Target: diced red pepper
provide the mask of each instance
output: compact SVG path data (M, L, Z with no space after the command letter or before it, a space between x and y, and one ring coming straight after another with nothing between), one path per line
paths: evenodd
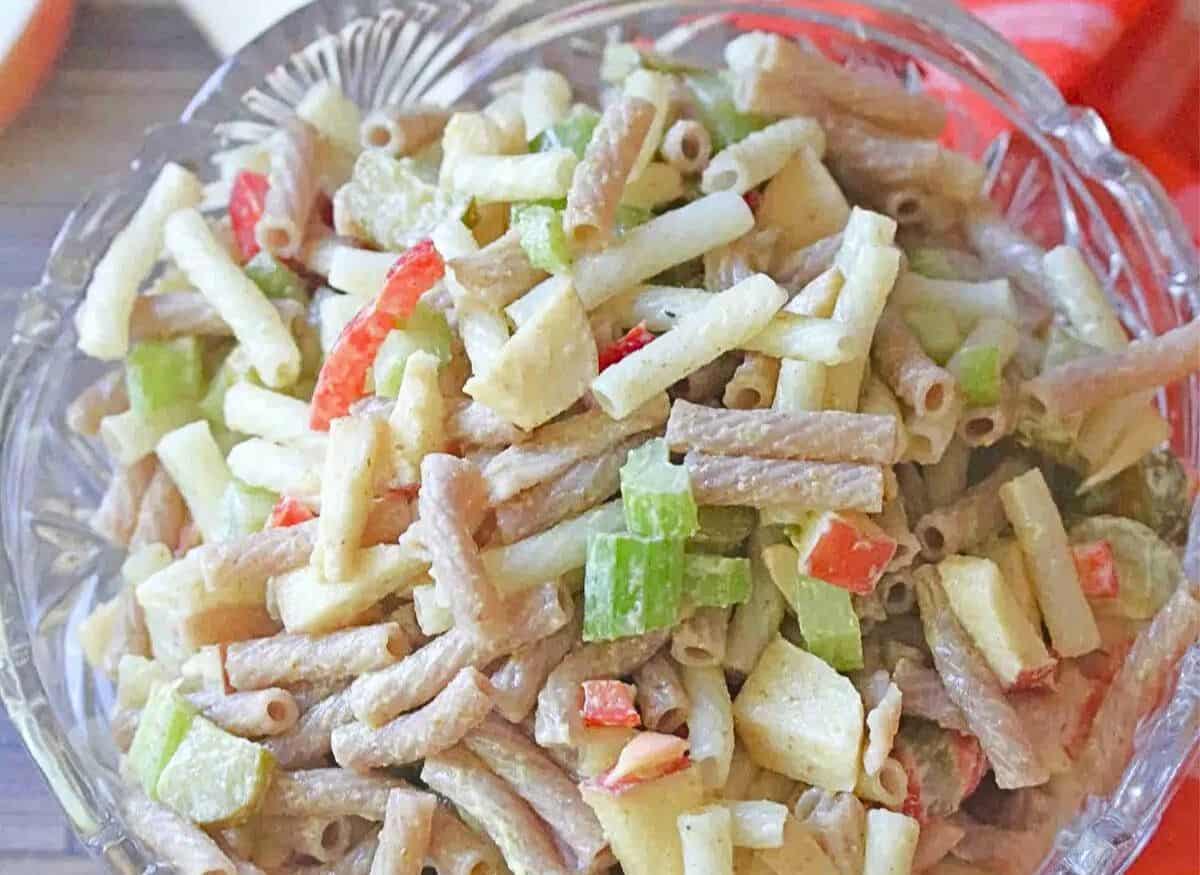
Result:
M846 514L824 513L810 523L804 544L797 544L800 554L800 569L802 573L860 595L871 594L897 549L897 543L865 517L856 519Z
M756 214L762 202L763 195L758 190L752 189L743 194L743 199L752 212Z
M249 171L240 171L235 179L228 208L233 232L239 252L244 262L249 260L260 251L255 232L256 227L264 212L265 200L269 187L268 179L265 175Z
M655 335L648 331L643 322L631 329L626 335L610 344L600 351L598 357L600 372L615 364L634 352L646 346L655 339Z
M635 728L641 725L640 717L633 702L637 691L632 686L616 680L589 680L582 683L584 700L581 712L585 726L592 727L618 727Z
M1088 598L1115 598L1118 594L1119 583L1117 570L1111 546L1106 539L1072 546L1073 558L1083 592Z
M402 254L389 272L386 283L378 298L359 312L343 330L319 373L311 404L310 425L315 430L326 431L333 419L346 415L354 402L365 395L364 386L367 372L384 340L399 320L408 318L422 295L444 275L444 262L430 240L424 240Z
M312 510L295 498L284 496L277 502L272 511L268 524L268 528L289 527L303 523L316 517Z
M623 748L616 764L609 771L598 776L597 783L609 790L616 792L680 771L691 764L687 754L688 742L676 736L653 732L643 732L635 735Z

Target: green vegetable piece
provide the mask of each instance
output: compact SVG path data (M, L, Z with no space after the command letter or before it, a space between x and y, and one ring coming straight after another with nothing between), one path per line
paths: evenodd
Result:
M795 615L807 649L839 671L855 670L864 667L861 630L849 591L800 573L795 549L772 547L763 551L763 561L767 566L771 577Z
M1182 544L1186 535L1190 512L1188 477L1183 465L1170 449L1165 447L1154 450L1110 480L1081 497L1082 512L1087 515L1108 514L1130 518L1146 525L1171 544Z
M945 250L934 248L917 248L908 252L909 269L924 276L934 279L945 280L955 280L959 278Z
M653 213L648 209L626 205L619 205L616 211L614 229L617 236L622 236L630 230L647 222L653 217Z
M243 822L254 814L266 792L275 764L274 757L262 746L227 733L203 717L197 717L158 778L157 795L160 801L199 825L228 825Z
M683 587L684 598L693 605L699 607L709 606L720 607L743 603L749 598L751 586L750 561L740 557L727 557L710 554L684 554Z
M736 108L732 96L732 90L727 80L720 73L693 73L684 78L696 99L700 119L711 135L714 153L743 139L750 134L766 126L767 120L760 116L741 112Z
M131 409L140 416L149 417L182 401L196 401L204 391L202 354L198 337L185 337L169 341L149 341L140 343L133 347L126 361L126 381Z
M1002 380L998 347L992 345L965 347L955 354L955 376L970 406L983 406L997 403L1000 398Z
M945 365L962 343L964 336L952 311L942 307L919 306L907 310L904 314L905 321L916 336L926 354L940 365Z
M187 734L196 714L196 709L170 685L160 684L153 689L142 712L128 755L129 766L147 794L156 798L156 789L161 773Z
M272 491L248 485L234 478L226 488L222 501L222 514L224 521L224 538L231 539L244 536L263 529L279 499L278 495Z
M293 299L299 301L307 301L307 287L301 277L269 252L262 250L253 257L243 268L245 272L266 297L277 299Z
M571 149L581 161L600 119L600 114L591 108L581 104L572 108L564 119L537 135L530 143L530 152L544 152L562 148Z
M1176 551L1142 523L1122 517L1104 515L1083 520L1072 527L1069 534L1071 544L1077 544L1105 540L1110 544L1117 569L1118 590L1116 599L1092 603L1096 612L1115 610L1128 619L1151 619L1167 601L1183 578L1183 567Z
M584 582L585 607L583 636L585 640L605 640L642 634L649 631L672 627L680 618L684 559L683 542L675 539L648 538L625 534L596 534L589 540Z
M436 357L441 365L451 360L453 336L445 316L423 302L419 302L412 314L404 324L388 334L376 355L373 369L376 394L395 398L399 391L406 363L411 354L419 350L427 352Z
M646 537L685 539L695 534L699 527L697 507L692 494L689 475L683 466L670 464L666 442L659 437L630 452L620 472L622 498L627 527L632 533Z
M224 401L226 392L237 382L244 377L233 362L232 350L224 359L211 379L199 405L200 412L213 428L223 430L227 428L224 416Z
M511 224L518 230L522 247L534 266L552 273L563 273L570 269L572 258L570 248L563 228L561 211L549 206L538 204L513 206Z
M734 506L706 506L698 508L698 529L688 542L688 549L697 552L724 553L737 549L750 535L757 520L757 514L753 508Z

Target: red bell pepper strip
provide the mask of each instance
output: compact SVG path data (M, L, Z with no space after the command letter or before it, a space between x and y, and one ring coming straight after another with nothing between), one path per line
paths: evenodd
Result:
M1073 558L1083 592L1089 598L1114 598L1118 596L1119 580L1112 550L1108 541L1101 540L1072 546Z
M272 511L268 524L268 528L291 527L315 518L316 514L303 503L292 497L284 496L277 502Z
M364 385L367 372L384 340L399 320L406 319L411 315L420 297L444 275L444 262L430 240L424 240L402 254L389 272L383 289L375 301L363 308L343 330L320 371L311 404L310 425L315 430L327 431L331 420L347 414L352 403L365 395Z
M813 519L805 528L803 537L794 541L800 553L800 572L860 595L870 594L897 551L897 543L866 518L848 514L826 513Z
M757 214L758 210L761 205L763 196L758 190L752 189L743 194L743 198L748 207L751 209L752 213Z
M626 335L610 344L600 351L598 356L599 370L602 371L620 361L629 355L647 345L655 339L655 335L648 331L643 322L631 329Z
M240 171L235 179L228 208L233 232L239 252L244 263L250 259L260 251L255 232L265 208L265 200L269 187L268 177L251 171Z
M592 727L621 727L634 728L640 726L641 720L634 704L635 688L616 680L589 680L582 683L584 701L581 712L585 726Z

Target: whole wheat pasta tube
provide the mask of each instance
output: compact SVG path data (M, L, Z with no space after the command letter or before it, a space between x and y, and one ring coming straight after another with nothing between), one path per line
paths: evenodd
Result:
M813 508L864 510L873 513L881 512L883 499L883 474L879 467L867 465L716 456L693 451L684 458L691 480L695 497L698 504L741 505L760 507L792 504Z
M211 591L225 591L264 586L269 578L303 566L309 561L316 538L317 522L313 520L296 526L267 529L234 541L220 542L199 548L200 562L206 588Z
M912 408L918 416L936 415L953 402L958 390L956 381L951 373L938 365L926 355L918 340L899 315L891 311L885 311L877 326L871 353L879 374L898 397Z
M353 575L357 563L375 481L380 470L388 464L389 429L383 421L374 417L348 416L335 419L330 425L322 478L321 509L311 563L330 581L342 581Z
M445 750L458 743L467 732L479 725L491 709L490 688L487 678L470 666L460 671L450 683L427 704L418 710L396 718L375 729L357 721L334 728L331 738L333 755L340 766L362 772L375 768L409 764Z
M371 875L420 875L430 848L434 816L437 806L437 797L427 793L399 788L390 792L378 849L372 862Z
M968 486L968 471L971 453L970 447L960 441L952 440L946 447L944 454L936 463L925 466L921 472L930 506L935 509L944 507L961 498Z
M635 434L657 428L667 419L669 404L665 395L656 394L643 405L623 419L615 420L597 409L563 419L535 430L526 441L503 451L489 462L483 471L491 501L498 504L539 483L558 475L580 460L597 455Z
M701 607L690 617L684 620L673 630L670 648L671 655L681 666L712 667L721 665L725 657L727 629L731 612L729 608Z
M255 836L259 845L265 841L280 847L282 851L302 855L324 863L335 863L345 857L353 842L354 834L354 824L348 816L329 817L325 816L303 817L288 817L270 816L260 818L254 826Z
M138 519L139 509L151 481L158 469L158 462L154 456L146 456L129 466L116 468L99 505L88 521L92 528L113 543L124 546L129 544Z
M332 749L331 739L334 728L352 722L355 717L350 706L348 693L344 690L332 694L305 711L290 730L264 741L264 746L274 755L279 766L290 770L323 766Z
M546 825L520 796L502 779L494 774L473 754L463 748L453 748L426 760L421 776L427 785L454 803L456 807L482 825L499 848L509 867L517 873L549 875L565 875L569 871L562 860Z
M526 433L507 422L489 407L473 400L467 399L450 404L445 424L447 439L452 442L477 447L507 447L521 442L527 437Z
M135 548L148 544L161 543L173 549L179 544L181 532L189 517L182 495L165 469L158 468L151 479L143 496L138 512L137 521L130 539L130 547Z
M623 97L606 108L588 144L583 160L576 166L563 217L563 228L572 244L585 248L596 248L611 239L616 211L627 180L649 131L655 112L653 104L637 97Z
M1158 337L1135 341L1120 351L1075 359L1025 382L1021 392L1038 412L1061 418L1137 392L1165 385L1200 370L1200 320L1193 320Z
M468 297L497 308L505 307L523 295L548 276L546 272L531 265L516 229L512 229L477 252L450 259L447 265Z
M686 119L680 119L673 123L666 133L660 149L661 154L666 162L684 174L694 174L702 171L707 167L712 155L712 141L707 129L697 121Z
M289 731L296 723L300 712L294 698L284 689L272 688L248 692L239 692L227 695L220 692L208 691L190 694L188 698L206 717L231 734L249 738L260 738L279 735Z
M583 681L598 678L619 676L631 673L651 658L666 641L667 632L654 632L641 636L587 644L570 654L553 670L539 695L535 726L536 741L543 746L568 746L576 742L583 728L580 712Z
M871 202L879 202L881 211L895 219L900 227L929 236L943 234L953 228L959 216L959 207L954 201L920 189L906 188L887 192L882 199L871 198Z
M388 666L407 655L409 646L398 625L390 622L348 629L321 636L287 634L233 643L227 648L225 664L229 683L236 689L262 689L274 684L293 684L335 677L349 677Z
M450 111L435 109L406 109L394 106L385 106L374 110L365 117L360 128L360 141L363 149L378 149L396 157L412 155L439 138L451 115Z
M832 411L802 412L785 412L773 410L719 410L676 400L667 423L666 439L673 452L689 451L734 456L742 455L778 459L807 459L821 461L849 461L887 465L895 460L896 438L896 420L892 417Z
M699 769L705 787L714 791L724 786L729 776L735 744L733 706L723 671L715 666L703 667L685 664L682 669L682 680L690 701L688 717L690 757Z
M925 557L934 561L983 543L1007 526L1007 518L1000 497L1000 489L1004 484L1028 470L1029 464L1020 459L1010 458L1004 460L990 475L970 488L950 504L927 513L916 522L915 531Z
M686 722L690 701L676 667L665 653L658 653L634 672L634 682L637 689L637 701L644 725L649 729L664 733L673 733Z
M504 639L480 640L469 631L455 627L389 668L362 675L350 686L349 697L355 716L364 723L377 726L404 712L429 702L461 669L470 666L480 667L525 645L552 635L568 623L568 615L561 604L557 586L548 584L508 600L504 607L509 618L510 632Z
M550 636L522 647L511 655L495 670L490 679L493 688L492 697L496 710L510 722L520 723L528 717L536 706L538 695L550 673L562 660L579 639L582 615L577 609L568 624Z
M65 420L69 428L78 434L93 436L99 433L101 419L129 410L129 402L126 386L124 370L119 368L105 373L86 388L70 403L65 414Z
M432 573L443 602L451 607L457 628L484 629L500 620L503 612L501 600L482 562L473 534L479 513L485 501L485 485L479 470L473 464L446 454L430 454L421 462L422 488L418 499L423 537L431 555Z
M372 829L352 847L348 851L341 859L331 865L323 864L301 867L294 870L295 875L370 875L373 860L378 850L379 838L379 828Z
M801 147L811 148L818 157L824 156L826 142L821 125L811 118L787 118L751 134L733 145L728 146L712 158L702 175L701 188L706 193L729 190L742 194L779 172Z
M211 838L193 823L166 806L152 801L137 789L129 789L126 794L123 807L126 817L134 833L165 859L170 861L181 875L237 875L236 867Z
M772 407L780 369L780 359L750 351L745 357L725 387L723 401L727 408L736 409L759 409Z
M805 246L792 252L776 256L773 273L792 293L799 293L828 272L832 268L843 241L843 233L839 231ZM806 315L820 315L814 312L807 312ZM833 276L840 276L840 272Z
M299 253L317 192L317 135L315 129L297 117L291 117L282 124L271 154L269 185L262 216L255 228L255 237L262 248L280 257L293 258Z
M962 442L969 447L986 447L991 446L1014 432L1018 423L1019 411L1018 393L1015 386L1006 379L1002 382L1000 401L996 404L977 407L968 407L963 410L957 426L957 433Z
M447 806L439 805L434 813L431 844L425 863L440 875L499 875L503 870L504 864L498 851L491 841L465 825L461 819Z
M910 410L906 410L904 425L909 437L905 460L918 462L923 465L933 465L940 461L955 437L957 424L962 410L962 398L956 394L949 405L936 414L921 416Z
M589 871L608 842L596 816L582 798L577 784L540 748L516 727L493 714L464 738L463 744L511 787L549 826L560 842L573 854L576 871Z
M263 800L262 811L263 815L296 816L300 817L317 816L334 817L351 815L378 822L384 819L388 794L393 788L405 786L402 781L378 775L361 775L349 770L337 768L314 769L276 773Z
M794 813L834 864L839 875L861 875L865 850L866 809L854 794L843 792L832 793L820 787L811 787L799 796L794 807Z

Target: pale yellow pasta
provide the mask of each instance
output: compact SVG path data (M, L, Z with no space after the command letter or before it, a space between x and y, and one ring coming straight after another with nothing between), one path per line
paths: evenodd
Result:
M360 128L360 146L365 149L378 149L396 157L412 155L439 138L451 114L445 110L416 108L408 109L392 106L385 106L374 110L365 117Z
M723 806L713 805L680 815L676 818L681 844L685 875L733 875L733 856L732 817L730 811Z
M1129 424L1127 429L1122 433L1107 459L1092 470L1079 488L1079 492L1085 492L1110 479L1134 464L1152 450L1170 440L1172 432L1170 424L1154 409L1143 407L1143 415Z
M861 798L876 802L888 808L899 808L903 803L907 790L908 778L903 766L895 758L887 757L876 773L871 774L860 768L854 789L854 793Z
M1053 296L1053 303L1063 312L1081 340L1098 348L1110 351L1121 349L1128 344L1128 339L1113 307L1100 285L1095 275L1085 262L1079 250L1072 246L1062 245L1046 253L1041 261L1048 287Z
M845 272L846 281L838 297L833 316L835 320L850 324L864 340L873 333L899 270L899 251L892 247L881 247L866 245L859 248L854 260ZM825 407L838 410L856 410L861 386L867 363L868 355L865 351L853 359L830 369L827 378ZM845 242L843 252L853 246L853 242Z
M772 408L784 412L814 411L822 409L826 390L827 365L799 359L783 358L780 362L779 372L774 393ZM875 412L865 407L863 412Z
M854 362L861 354L864 342L861 332L850 325L837 320L810 317L781 312L760 333L741 344L744 348L780 358L802 359L830 366Z
M159 441L156 450L160 462L170 475L181 493L194 521L207 541L218 541L224 536L222 501L226 489L232 481L232 474L215 441L207 421L199 420L169 433Z
M721 803L731 814L731 833L734 846L759 849L782 847L788 810L786 805L764 799L760 800L732 801Z
M724 668L735 675L745 676L751 672L769 641L775 637L785 613L785 603L779 589L775 586L762 563L758 561L752 542L752 588L749 600L735 609L727 632Z
M370 500L378 467L387 464L388 435L386 426L379 419L353 416L336 418L330 425L321 489L321 511L318 523L318 533L311 560L314 567L329 581L341 581L353 576L370 506Z
M444 281L453 301L458 324L458 331L474 373L484 373L491 368L509 337L508 327L496 306L483 295L469 293L459 280L460 262L480 253L480 249L470 231L461 221L451 220L439 224L433 231L432 238L439 253L448 262Z
M85 300L76 317L79 349L90 356L105 360L119 360L129 352L129 322L139 287L150 274L163 248L165 222L172 212L199 205L202 195L201 183L191 172L174 163L166 163L127 226L117 235L96 267L85 294Z
M690 703L687 723L689 730L690 757L699 770L704 787L715 791L724 785L729 776L735 741L732 703L723 671L717 666L704 667L684 665L681 669L681 675Z
M261 439L252 438L236 445L229 453L226 460L233 475L244 483L307 501L318 506L321 487L320 469L323 453L295 446L285 446Z
M802 287L785 306L784 311L789 314L822 318L828 318L833 315L837 299L845 283L845 278L841 269L832 264L806 283ZM819 245L825 245L826 241L838 242L838 248L843 235L839 234L821 240ZM830 252L831 261L840 248Z
M838 871L812 835L803 827L795 817L789 816L785 821L783 842L778 848L762 849L756 852L756 857L764 863L768 872L772 872L776 875L837 875Z
M498 93L494 99L483 108L483 115L493 123L499 134L499 151L504 154L514 154L526 149L528 141L525 131L525 121L523 109L523 95L519 89Z
M680 379L761 331L786 300L785 293L766 275L758 274L716 296L701 310L686 317L671 331L609 368L591 383L592 392L602 409L615 418L622 418Z
M757 216L762 226L780 229L778 245L783 252L800 249L842 230L850 216L850 208L843 193L820 159L818 152L806 145L801 147L766 185Z
M439 172L439 183L442 188L449 188L453 172L459 158L475 155L497 155L503 153L504 136L494 121L482 113L474 112L455 112L448 121L442 136L443 159Z
M913 271L905 271L897 280L892 299L902 311L920 305L951 311L964 327L970 328L983 317L994 317L1018 325L1019 317L1015 296L1008 280L1000 279L983 282L970 282L955 280L942 280L926 277Z
M1100 647L1100 636L1091 608L1083 595L1060 515L1040 470L1034 469L1000 486L999 496L1025 557L1040 609L1055 650L1062 657L1079 656Z
M908 875L912 870L912 864L921 827L916 820L905 815L881 809L873 809L867 813L866 824L865 859L863 875Z
M295 381L300 371L300 351L278 312L261 291L234 262L213 234L204 218L194 208L174 212L165 222L165 246L189 279L215 307L246 351L260 377L271 388L286 387Z
M454 159L449 178L449 187L462 195L472 197L483 203L554 199L567 197L578 160L574 153L566 149L556 149L551 151L518 155L462 155Z
M404 456L411 464L418 465L426 455L440 451L445 443L445 404L438 385L438 358L423 350L417 350L406 359L401 383L389 422L392 437L398 444Z
M667 74L640 68L633 71L624 79L623 90L626 96L647 101L653 108L653 115L629 173L629 179L637 179L643 175L663 141L666 123L671 107L673 88L672 77Z
M292 396L260 387L248 381L238 381L226 391L223 408L226 424L231 430L282 444L297 443L310 444L315 447L324 443L326 436L311 430L309 426L310 412L308 403Z
M356 104L347 97L335 83L325 80L310 88L296 107L296 115L311 125L323 136L343 150L353 155L360 151L361 112Z
M688 174L700 172L707 166L712 154L712 145L711 138L706 128L695 120L681 119L673 123L666 133L660 150L665 161L681 173Z
M571 87L566 77L556 71L538 68L526 71L523 77L521 93L521 106L524 122L525 139L531 140L558 122L566 115L571 103Z
M772 406L780 369L780 359L752 352L747 354L726 386L723 395L723 402L727 408L740 409L768 408Z
M825 152L825 137L820 124L813 119L791 118L777 122L727 147L713 157L702 175L701 186L703 192L730 191L742 194L778 173L801 148L809 148L819 159Z
M623 205L644 209L652 209L672 202L682 197L685 192L682 174L677 168L666 163L655 161L646 166L638 178L628 180L622 199Z

